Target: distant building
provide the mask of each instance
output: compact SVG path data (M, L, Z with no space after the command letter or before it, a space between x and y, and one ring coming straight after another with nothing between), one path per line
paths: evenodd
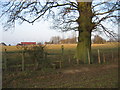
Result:
M20 42L22 43L18 43L17 46L22 45L36 45L36 42Z
M53 44L50 42L45 42L45 44Z
M22 45L36 45L36 42L21 42Z
M40 42L38 43L36 44L38 45L42 45L42 43Z
M4 43L0 43L1 46L8 46Z

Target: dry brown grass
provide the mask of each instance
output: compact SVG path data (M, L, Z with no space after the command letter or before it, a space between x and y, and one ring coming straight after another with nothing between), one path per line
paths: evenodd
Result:
M7 51L19 51L19 49L15 46L2 46L2 51L6 51L4 50L7 49Z
M97 48L101 47L99 48L113 48L118 47L118 44L120 43L108 43L104 44L92 44L92 47L94 48L98 47Z
M46 46L47 48L48 49L61 49L61 46L63 45L65 49L76 48L77 44L76 44L51 44Z
M45 48L50 49L61 49L61 46L63 45L65 49L75 49L77 45L77 44L49 44L45 46L47 47ZM118 43L108 43L104 44L92 44L92 47L95 48L100 48L98 47L103 48L111 48L118 47ZM2 49L0 51L2 50L3 52L6 48L7 50L8 51L17 51L21 50L19 49L15 46L2 46Z

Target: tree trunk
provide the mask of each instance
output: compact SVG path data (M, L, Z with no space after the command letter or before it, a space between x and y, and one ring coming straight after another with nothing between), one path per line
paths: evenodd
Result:
M88 50L89 52L89 56L91 59L91 33L86 31L84 32L83 32L80 34L78 39L80 40L78 40L77 49L76 55L77 59L78 59L84 63L88 63Z
M91 32L93 28L94 23L93 25L92 21L92 17L93 15L91 7L91 2L78 2L78 5L79 9L78 7L79 14L80 14L78 19L77 21L79 26L78 29L79 33L78 40L77 49L75 57L84 63L88 63L88 50L89 52L89 58L91 58Z

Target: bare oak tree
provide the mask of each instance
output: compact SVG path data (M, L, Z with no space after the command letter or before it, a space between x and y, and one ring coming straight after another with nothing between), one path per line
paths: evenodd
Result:
M79 32L78 38L78 42L75 57L78 59L84 62L84 63L88 63L88 49L91 57L91 32L98 30L98 28L101 28L106 35L109 34L113 35L115 31L107 29L104 23L106 21L114 23L119 23L119 16L118 12L120 9L120 2L117 0L110 1L108 0L107 1L103 0L102 2L98 1L90 0L92 2L83 2L86 0L56 0L58 1L52 0L9 0L7 1L1 2L2 6L2 12L1 17L7 16L5 18L6 21L4 29L7 30L11 27L14 27L15 22L18 21L21 23L24 22L32 23L32 24L37 21L42 20L42 18L48 19L49 18L53 20L54 20L54 29L58 29L58 28L64 31L74 30Z

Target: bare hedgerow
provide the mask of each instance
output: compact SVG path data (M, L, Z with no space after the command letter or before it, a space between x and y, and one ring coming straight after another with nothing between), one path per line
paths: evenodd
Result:
M32 60L34 61L35 66L35 70L39 68L39 64L41 60L43 60L46 52L45 51L45 46L41 45L39 46L32 46L27 49L27 52Z

